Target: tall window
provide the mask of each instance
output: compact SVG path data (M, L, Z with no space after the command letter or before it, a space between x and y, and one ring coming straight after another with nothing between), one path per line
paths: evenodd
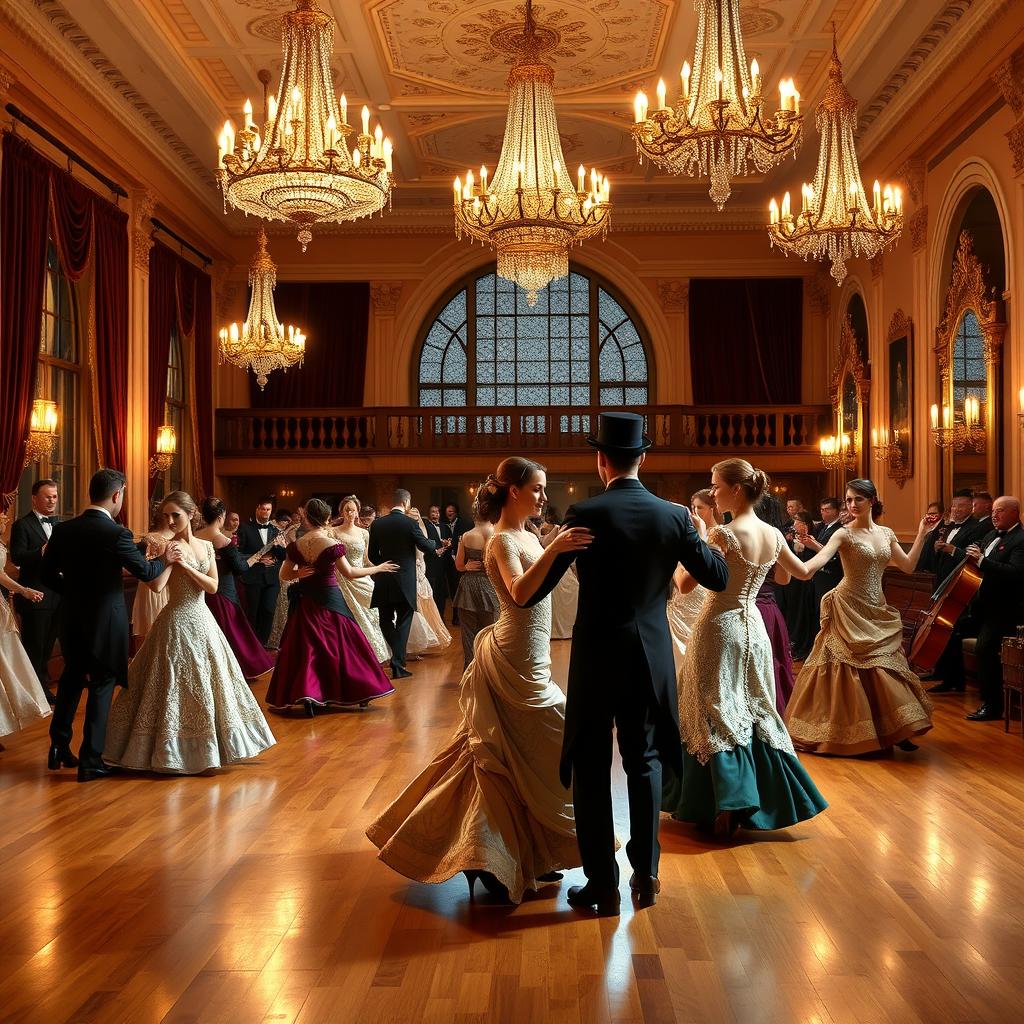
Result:
M73 289L61 267L55 243L51 239L48 245L41 325L39 360L37 371L37 396L56 402L58 407L58 430L51 456L27 467L19 486L19 508L26 509L30 506L31 484L39 477L50 477L56 481L60 496L60 511L64 514L74 513L85 497L78 491L83 482L81 462L84 428L81 422L82 366L77 311Z
M177 451L169 469L164 477L165 493L184 488L184 479L182 470L185 460L186 445L185 416L185 380L183 348L179 332L176 326L172 330L168 359L164 422L174 428L177 441Z
M983 336L976 315L969 309L964 315L960 323L954 344L952 373L953 395L953 404L955 409L963 409L964 399L968 396L976 397L983 409L987 400L987 374L985 361Z
M419 404L423 407L457 407L498 408L516 406L643 406L649 401L648 359L638 326L611 289L593 277L575 269L540 292L535 307L529 307L520 288L493 273L473 275L462 284L426 330L419 361Z

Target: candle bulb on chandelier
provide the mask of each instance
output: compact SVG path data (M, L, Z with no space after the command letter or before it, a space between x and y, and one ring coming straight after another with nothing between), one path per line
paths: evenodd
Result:
M646 95L641 91L638 91L634 101L634 114L636 123L641 123L646 119L647 105Z
M663 79L659 79L657 87L658 107L659 110L664 110L666 106L666 85Z
M460 177L457 176L454 181L454 202L457 207L461 198L462 186Z
M331 114L327 121L326 141L328 150L333 152L336 148L336 141L337 125L333 114Z
M784 79L780 81L779 89L780 95L780 110L784 111L788 110L789 90L787 80Z
M931 426L934 431L938 428L938 418L939 412L937 404L932 404L930 411Z
M949 406L944 404L942 408L942 415L943 427L946 429L950 429L952 422L951 410Z
M252 118L253 108L251 100L247 98L243 107L244 117L244 125L247 130L251 130L254 127Z
M295 118L301 121L302 113L302 95L298 86L294 86L292 91L291 98L291 105L294 109Z
M776 200L772 198L769 205L770 222L773 226L779 223L779 208Z
M342 125L347 125L348 119L348 101L345 93L342 93L340 100L340 112Z
M383 144L383 157L385 164L385 170L390 174L393 170L393 144L389 137L385 137Z
M486 165L482 165L480 170L481 182L481 190L482 194L487 195L488 187L487 181L488 175L488 170Z
M524 166L521 162L517 162L515 166L517 181L517 190L523 190L523 180Z
M233 153L234 149L234 130L230 120L225 122L223 131L225 142L225 149L227 153Z
M750 69L751 77L751 91L754 96L758 96L760 92L760 72L758 62L756 58L752 60Z
M791 199L790 194L787 190L783 197L781 214L783 221L791 217Z
M270 94L267 103L268 121L272 123L276 121L278 108L277 98L274 94Z
M790 78L790 84L792 96L793 110L795 114L799 115L800 111L800 101L801 97L799 91L796 90L794 80Z
M685 101L689 102L690 94L691 68L688 62L684 62L681 72L682 90L682 94Z
M894 201L897 215L902 215L902 190L897 187L894 191Z
M715 78L717 86L717 99L721 102L723 98L724 78L722 70L719 66L715 72Z
M578 194L583 195L585 188L585 178L586 174L585 169L581 163L578 169Z
M361 153L357 146L353 150L352 159L354 168L359 169L361 162Z
M370 115L369 108L365 105L364 105L361 112L362 128L362 135L369 135L369 119Z
M881 191L880 182L876 179L873 186L873 191L874 209L876 216L881 215Z

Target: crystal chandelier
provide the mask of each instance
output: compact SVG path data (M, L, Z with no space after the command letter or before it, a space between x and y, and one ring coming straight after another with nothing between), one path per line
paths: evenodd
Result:
M606 235L610 220L609 181L593 169L588 180L584 167L579 168L575 189L564 163L553 97L554 69L539 57L551 44L550 33L539 33L532 13L532 0L527 0L523 35L512 42L518 57L508 76L509 104L501 153L492 180L488 180L487 167L481 167L479 182L469 170L464 183L457 177L454 184L454 207L457 238L465 234L497 250L497 274L524 289L530 307L536 303L538 292L554 280L568 275L568 252L571 246L593 237Z
M250 268L249 277L251 296L247 319L240 327L236 322L219 331L220 362L228 362L244 370L251 369L257 376L257 382L261 390L265 388L269 373L276 369L286 370L297 363L302 366L306 338L301 329L279 323L273 301L273 292L276 285L276 268L268 253L266 235L262 225L259 232L257 250Z
M381 211L391 200L393 147L378 124L370 135L368 107L362 107L361 129L350 152L348 140L354 129L347 123L347 100L343 94L338 104L333 89L330 64L335 22L311 0L297 0L296 10L283 16L282 40L284 60L278 94L269 96L266 121L260 130L253 121L251 100L244 104L244 126L237 136L230 121L226 122L219 140L219 179L226 204L261 218L286 220L299 228L298 239L304 252L312 237L313 224L350 221Z
M751 159L758 172L765 172L791 154L794 158L801 144L803 119L799 109L800 97L791 78L780 83L780 109L773 114L766 113L762 77L756 60L747 65L740 25L740 0L693 0L699 18L693 69L685 62L681 74L681 93L675 108L667 105L664 79L657 86L657 109L648 115L649 99L641 90L635 98L633 134L638 153L673 174L710 178L710 197L721 211L731 194L730 178L747 176Z
M826 93L816 113L816 125L820 135L819 159L813 185L802 184L802 209L795 217L791 211L789 192L784 195L781 206L772 198L769 208L769 232L772 244L787 254L794 254L804 259L831 259L831 276L840 285L845 278L847 261L855 257L870 259L897 241L903 228L902 192L887 184L883 191L878 181L874 183L871 206L862 183L854 140L857 123L857 103L846 89L834 39Z
M979 399L975 396L969 395L964 398L962 417L957 415L955 409L943 403L940 416L939 406L935 403L930 407L932 441L941 449L951 449L957 452L972 450L979 454L984 454L987 446L987 437L984 425L984 412Z
M819 438L819 453L824 468L832 470L853 469L856 465L856 445L855 440L848 432L837 435Z

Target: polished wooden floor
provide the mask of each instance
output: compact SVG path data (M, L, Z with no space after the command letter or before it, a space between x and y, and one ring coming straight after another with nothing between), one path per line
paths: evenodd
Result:
M1005 1022L1021 1018L1024 978L1024 742L999 723L966 723L962 698L945 699L919 753L885 759L804 759L831 807L816 820L783 833L749 836L730 846L712 845L678 822L663 821L662 895L656 907L601 921L568 909L563 890L580 872L515 908L470 901L461 877L440 886L412 885L379 863L363 832L367 823L421 766L455 723L459 654L449 656L420 662L396 696L365 711L271 721L279 743L256 762L197 779L133 776L78 786L74 773L45 771L45 722L7 739L0 766L0 1022L376 1022L894 1022ZM556 678L564 679L569 644L555 643ZM624 827L622 791L616 809Z

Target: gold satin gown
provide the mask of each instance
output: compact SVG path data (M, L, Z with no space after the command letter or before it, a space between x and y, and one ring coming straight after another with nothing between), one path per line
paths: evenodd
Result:
M854 755L886 749L932 729L932 705L917 675L911 670L903 649L902 621L898 611L886 603L882 588L882 575L890 560L895 534L888 527L875 526L886 544L845 531L839 551L845 578L821 600L821 629L799 674L784 717L796 749L821 754Z

